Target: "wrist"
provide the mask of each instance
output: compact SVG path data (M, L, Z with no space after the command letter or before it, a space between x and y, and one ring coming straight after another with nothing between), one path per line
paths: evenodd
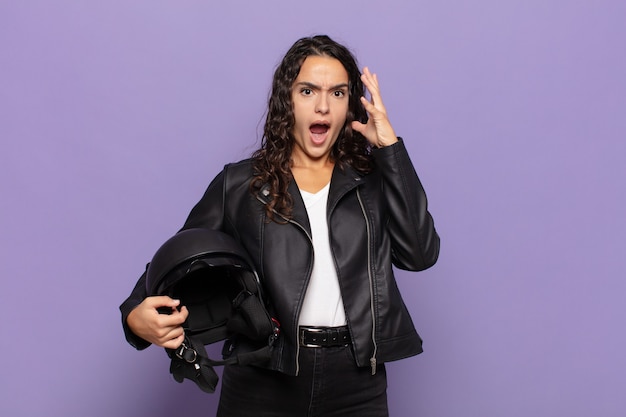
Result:
M398 142L398 138L394 136L393 138L380 140L378 142L376 145L377 148L381 148L385 147L390 146Z

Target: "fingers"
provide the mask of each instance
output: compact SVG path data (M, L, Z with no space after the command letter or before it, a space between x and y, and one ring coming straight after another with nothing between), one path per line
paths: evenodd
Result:
M351 125L352 129L360 133L365 136L366 125L358 121L352 121Z
M364 67L361 79L370 94L369 102L364 96L359 99L370 117L366 125L356 121L352 123L352 128L363 135L373 146L382 147L390 145L394 143L398 140L388 119L387 113L382 101L377 74L372 74L368 67Z
M370 108L374 108L380 110L384 112L384 104L383 106L377 75L370 72L369 67L364 67L361 79L369 92L370 93L371 101L363 100L361 101L366 101L371 104Z
M179 347L184 338L184 330L182 326L187 317L188 313L186 308L182 308L180 312L176 310L170 315L166 315L160 314L157 318L153 328L153 333L151 333L152 343L162 347L173 348Z
M138 336L151 343L164 347L169 347L174 348L179 346L184 337L184 331L182 326L189 314L187 308L183 306L178 311L177 307L181 304L179 300L175 300L164 296L157 296L153 297L148 297L132 311L127 318L127 323L131 330ZM171 308L171 314L160 314L157 308Z
M184 340L185 335L184 330L181 326L179 326L172 329L157 340L155 344L162 347L166 348L175 349L181 345Z
M185 336L183 331L180 336L174 339L172 339L159 346L170 349L176 349L183 343Z
M380 108L373 104L373 98L372 101L368 101L365 97L361 97L360 101L363 105L370 116L376 118L376 116L380 117L382 114L382 116L386 116L384 109L384 107L382 111Z
M145 299L144 302L149 306L154 308L165 307L170 307L174 309L180 305L180 300L174 299L168 296L153 296Z

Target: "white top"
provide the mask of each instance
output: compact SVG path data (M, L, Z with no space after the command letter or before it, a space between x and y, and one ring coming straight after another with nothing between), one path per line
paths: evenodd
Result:
M310 326L341 326L346 324L346 318L334 262L331 253L326 214L326 210L330 183L316 193L311 193L301 190L300 191L305 204L311 228L314 252L314 266L308 287L305 296L299 319L299 325Z

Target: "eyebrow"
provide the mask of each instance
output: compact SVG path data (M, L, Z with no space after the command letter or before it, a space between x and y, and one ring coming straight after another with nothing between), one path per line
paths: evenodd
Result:
M304 81L303 81L296 83L295 86L306 87L307 87L314 90L320 90L323 88L322 87L310 82ZM328 90L335 90L344 88L348 89L349 85L346 83L342 83L330 87Z

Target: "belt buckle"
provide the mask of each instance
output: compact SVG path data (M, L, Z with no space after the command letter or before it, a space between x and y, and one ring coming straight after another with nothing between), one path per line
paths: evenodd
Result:
M318 333L323 333L327 331L325 329L313 328L309 328L303 327L301 328L300 329L300 338L301 336L300 342L303 347L318 348L323 346L321 343L317 344L307 344L305 341L305 332Z

